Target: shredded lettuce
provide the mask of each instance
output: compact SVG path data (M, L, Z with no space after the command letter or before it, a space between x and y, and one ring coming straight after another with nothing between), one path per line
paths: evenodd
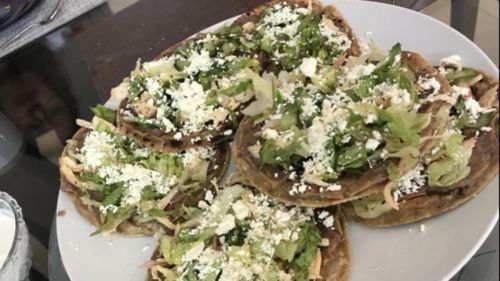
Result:
M103 223L100 228L99 228L91 234L91 236L100 235L98 234L114 231L119 224L130 217L133 212L136 206L128 205L123 207L119 207L115 212L109 212L104 215L101 215L101 220Z
M318 228L314 224L310 222L306 222L301 228L299 234L299 238L297 242L298 245L296 253L297 257L293 261L291 265L294 275L295 281L309 281L309 272L308 270L312 262L314 261L318 246L321 240L321 234Z
M183 171L183 167L182 163L181 158L172 154L163 152L149 152L148 158L141 160L141 164L143 164L146 168L158 171L161 174L166 177L170 177L175 176L179 177Z
M104 206L112 205L116 205L119 201L120 199L123 195L124 190L125 190L123 185L119 185L117 183L115 187L110 187L108 192L104 191L105 192L102 192L106 194L104 199L101 204Z
M265 140L259 152L261 166L268 165L276 166L280 166L287 169L291 166L298 166L302 157L299 152L303 148L296 140L289 145L283 148L278 148L274 146L272 140Z
M94 114L95 115L112 124L115 124L115 121L116 111L106 107L100 104L98 104L94 107L89 109L91 109L91 110Z
M446 187L454 184L465 178L470 173L471 169L468 162L472 152L471 149L463 147L462 145L464 137L460 134L454 134L442 143L444 144L446 157L445 158L431 163L427 168L428 181L430 187Z
M300 109L299 105L296 100L294 103L288 103L283 106L283 111L282 117L280 121L280 125L282 130L286 130L290 129L294 126L298 126L299 124L299 119Z
M248 79L240 82L225 89L218 90L218 94L227 96L232 97L244 92L252 88L252 80Z
M372 75L373 75L377 76L384 80L386 80L384 78L392 71L390 71L394 66L396 62L396 56L397 56L401 54L401 44L397 42L390 50L387 57L376 65L376 69L374 70Z
M382 193L377 193L365 197L361 199L351 201L356 215L362 218L369 219L376 218L393 209L389 205L385 203L384 197Z
M242 246L245 242L245 241L249 227L248 225L239 223L237 226L224 236L225 238L226 243L231 246Z
M459 97L455 105L454 109L455 111L454 116L456 116L456 120L455 125L458 129L473 129L477 130L489 124L497 111L492 111L484 113L480 113L477 119L473 118L471 114L466 109L465 105L465 101L463 97Z
M392 148L396 150L403 146L407 145L418 146L420 139L420 132L430 121L430 114L410 112L394 107L390 107L384 110L382 109L377 109L377 114L379 119L385 121L389 134L387 135L388 145L388 149Z
M129 85L128 90L128 99L131 100L141 95L146 89L145 83L145 78L142 76L137 74L135 75L133 74L130 79L128 85Z
M390 180L393 181L395 181L399 179L399 175L400 173L397 167L393 162L389 161L386 167L386 171Z
M299 243L296 241L283 241L279 243L281 244L276 245L275 248L274 256L288 262L292 262L295 256L299 246Z
M344 149L338 152L337 162L336 160L337 167L336 167L338 171L358 169L364 166L368 163L368 151L366 148L357 146L358 145L354 145Z
M478 75L478 73L470 69L465 69L467 70L461 70L451 71L446 74L445 77L448 81L452 84L466 83L470 81Z
M176 265L180 265L182 262L182 258L186 252L195 246L198 242L181 242L175 241L173 237L168 236L164 236L160 242L160 249L163 256L168 263Z

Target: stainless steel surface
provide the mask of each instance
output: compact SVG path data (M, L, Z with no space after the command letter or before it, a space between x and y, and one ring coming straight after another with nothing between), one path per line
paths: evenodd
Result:
M16 40L22 36L28 31L33 28L41 26L51 22L56 16L58 13L62 3L62 0L57 0L56 6L53 9L47 16L47 17L36 23L30 25L21 30L21 31L14 36L9 39L1 45L0 44L0 49L2 49L9 45Z

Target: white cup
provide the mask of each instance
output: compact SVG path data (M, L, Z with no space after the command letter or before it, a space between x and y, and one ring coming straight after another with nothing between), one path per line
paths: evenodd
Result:
M29 241L29 233L23 218L22 211L14 198L4 192L0 192L0 281L10 281L15 280L26 281L29 277L29 270L31 266L31 249Z

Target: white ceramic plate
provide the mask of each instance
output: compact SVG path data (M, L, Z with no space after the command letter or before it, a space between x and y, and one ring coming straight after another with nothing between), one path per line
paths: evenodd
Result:
M352 251L351 281L395 281L448 280L465 264L485 240L498 219L498 175L491 184L475 199L454 211L417 224L387 229L374 229L356 225L350 225L350 236ZM368 2L323 0L323 4L334 4L343 14L360 38L371 38L387 51L395 42L400 42L404 49L415 51L421 54L431 63L436 64L440 58L453 54L461 55L464 64L484 71L498 77L498 69L478 47L468 39L446 25L434 19L419 13L393 6ZM66 210L66 216L57 217L57 225L59 245L65 267L72 281L98 281L102 280L143 281L146 275L144 270L138 267L149 258L155 246L153 238L127 238L117 235L106 237L89 237L94 228L80 217L66 195L59 194L58 210ZM425 232L420 230L425 225Z

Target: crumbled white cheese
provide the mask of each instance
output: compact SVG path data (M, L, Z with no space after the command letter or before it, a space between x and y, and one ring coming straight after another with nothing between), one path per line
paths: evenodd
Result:
M448 57L446 57L440 60L440 65L443 66L451 66L457 69L458 70L462 70L462 66L461 57L457 55L452 55Z
M232 207L233 210L237 219L239 220L243 220L249 216L250 215L250 211L249 209L242 200L239 200L233 204Z
M369 138L366 143L365 146L367 149L372 150L376 150L377 146L378 147L380 143L378 140L371 138Z
M179 111L182 122L182 130L186 133L197 132L204 128L206 122L210 120L217 112L224 117L228 115L228 111L223 108L214 109L214 107L206 105L206 94L201 84L195 81L191 81L187 79L179 85L178 89L168 89L167 92L172 98L172 107L178 109Z
M206 201L200 200L197 205L199 207L197 208L204 209L208 209L209 207L209 206Z
M191 75L193 75L199 72L204 71L209 71L212 66L213 62L208 51L204 49L200 50L202 51L193 51L188 59L189 63L189 65L185 70L185 72Z
M333 95L328 96L323 100L321 113L312 120L312 124L307 130L306 140L308 147L308 151L312 158L304 162L304 175L310 175L316 178L321 175L327 173L333 173L333 170L330 165L330 154L326 148L328 142L335 132L344 132L347 126L347 118L349 115L349 110L345 108L350 99L342 92L337 92ZM305 188L302 186L297 186L299 192Z
M165 177L156 171L147 169L136 164L126 164L122 166L109 166L101 167L96 173L105 180L105 184L110 185L119 183L123 184L125 188L123 197L121 200L121 206L134 205L140 201L143 189L148 186L153 186L160 194L164 194L168 193L173 185L177 184L178 181L175 175L169 178Z
M456 86L452 86L452 99L456 101L460 95L464 100L464 105L467 112L469 113L472 120L477 120L481 114L491 112L497 110L493 108L483 108L479 103L474 97L471 92L470 88Z
M368 114L365 119L365 123L368 124L372 124L376 122L378 118L377 117L375 114Z
M309 57L311 58L305 58L303 59L301 64L299 67L300 71L306 76L309 77L314 77L315 75L316 70L317 66L317 62L316 58Z
M425 167L421 164L418 164L416 167L409 171L398 180L397 188L393 193L394 200L397 202L400 197L406 195L412 194L418 192L425 184L427 180L427 176L424 172Z
M325 211L321 211L318 216L319 219L322 220L326 218L326 217L330 215L331 214Z
M213 193L209 190L205 193L205 195L204 199L208 202L211 203L213 201L214 197Z
M428 91L432 91L428 94L430 95L434 95L438 94L440 89L441 89L441 84L433 77L429 78L422 76L420 76L417 82L417 85L421 87L423 90Z
M109 205L105 206L101 206L99 207L99 211L103 214L107 214L108 212L115 213L117 212L118 208L117 206L113 205Z
M186 252L182 257L182 262L188 262L194 260L195 260L200 256L203 251L205 246L204 243L205 242L198 242L195 246Z
M148 157L150 153L149 149L145 148L137 148L139 149L135 149L132 151L134 156L138 158L146 158Z
M333 184L329 185L326 189L328 191L337 191L342 189L342 186L338 184Z
M341 32L334 25L334 23L329 20L331 22L327 22L327 20L328 19L324 19L319 25L319 27L321 35L327 38L327 43L331 43L335 45L339 50L344 51L345 51L351 47L352 43L352 42L348 37L347 35Z
M379 131L375 130L373 130L372 132L372 136L373 135L375 139L380 141L382 140L382 136Z
M180 132L178 132L174 134L174 139L176 140L180 140L182 137L182 133Z
M414 105L409 92L405 89L400 88L398 84L393 84L385 82L374 87L370 92L371 96L378 97L383 99L389 101L391 105L401 105L405 107Z
M302 103L301 110L302 108L301 114L301 118L304 119L305 119L314 115L318 110L318 106L316 104L316 100L313 98L309 97L305 97L302 99Z
M334 217L331 215L330 215L324 219L322 223L323 223L324 226L328 228L332 228L334 225Z
M219 235L223 235L234 229L236 225L235 222L235 218L233 215L229 214L228 214L223 217L221 222L220 223L217 227L215 231L216 234Z
M114 157L117 153L117 149L113 142L113 137L105 132L91 131L86 137L80 150L83 165L90 168L96 168L101 165L102 165L102 161L106 158Z
M267 128L262 131L262 137L266 139L273 140L277 140L279 137L279 133L274 129Z
M361 64L357 64L350 67L344 68L346 83L351 85L356 84L359 79L365 76L367 76L371 74L375 69L375 65L370 63L365 65Z
M182 154L182 162L184 167L187 168L193 168L197 167L198 164L205 160L207 160L216 154L213 148L213 147L197 147L186 150L184 154Z
M147 92L151 95L157 95L161 94L161 86L159 82L155 79L150 78L146 78L146 86ZM148 100L152 102L153 102L153 99Z
M303 179L300 182L296 183L295 182L289 192L290 195L295 195L299 193L303 193L307 190L309 186L305 183Z

